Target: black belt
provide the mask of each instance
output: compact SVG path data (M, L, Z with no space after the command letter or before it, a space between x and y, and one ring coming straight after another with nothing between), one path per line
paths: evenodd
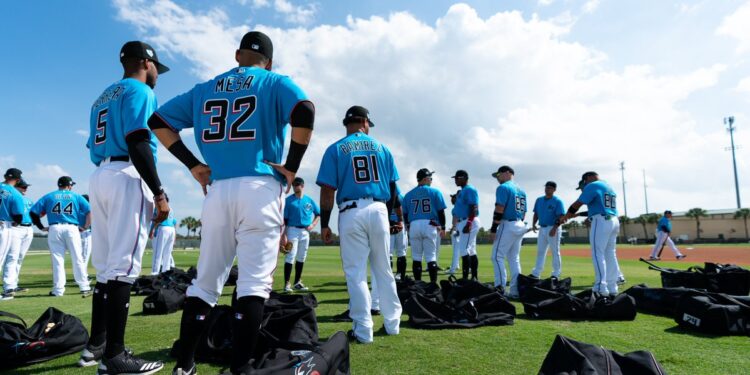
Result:
M502 219L503 221L507 221L512 222L521 221L521 219Z
M33 224L25 224L21 223L23 224L19 224L19 226L25 227L29 227Z
M127 156L115 156L109 157L110 161L129 162L130 160L129 156L125 155Z
M305 229L308 227L306 226L292 226L295 228Z
M339 210L339 214L340 214L350 209L356 208L357 206L357 205L356 201L347 205L340 209Z
M360 198L343 198L342 202L343 201L356 201L360 199L371 199L376 202L380 202L385 203L386 201L387 200L378 199L370 197L364 197Z

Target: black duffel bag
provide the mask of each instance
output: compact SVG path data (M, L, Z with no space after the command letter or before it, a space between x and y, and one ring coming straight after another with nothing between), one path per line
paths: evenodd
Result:
M311 344L303 344L283 342L274 342L270 343L273 349L265 353L260 359L253 362L251 368L241 373L243 375L293 375L308 374L331 375L345 375L350 374L350 360L348 339L344 333L340 331L330 337L326 342Z
M457 279L452 275L446 280L440 280L440 291L442 295L442 299L446 304L454 306L464 301L477 297L497 292L497 290L492 286L487 284L483 284L473 280L463 279Z
M724 294L708 293L701 294L687 294L681 297L678 303L675 321L682 327L706 333L718 335L750 335L750 297L735 297Z
M423 296L439 302L442 301L442 296L440 288L437 284L425 282L421 280L417 281L407 276L405 279L396 282L397 292L400 302L402 305L414 294L419 294Z
M674 288L650 288L645 284L638 284L622 292L634 298L638 310L646 313L673 318L677 311L677 306L680 299L683 295L690 294L701 294L702 292L695 289L691 289L682 287Z
M409 317L410 326L422 329L440 329L473 328L485 326L512 325L515 317L515 307L497 291L481 296L460 301L454 305L446 302L438 302L418 294L407 300L403 307L405 312Z
M620 294L613 298L596 298L590 289L580 292L575 295L568 293L561 293L542 289L534 286L528 293L533 302L523 301L524 311L527 316L536 319L594 320L634 320L637 313L634 299L626 294Z
M638 259L649 265L649 269L659 271L663 288L675 288L680 287L696 289L707 289L707 280L703 268L695 266L687 268L689 270L680 270L660 267L642 258Z
M706 262L703 271L706 278L707 290L711 292L722 293L739 296L747 296L750 292L750 270L745 269L736 265L728 264L719 264Z
M187 288L183 285L176 285L177 284L157 290L153 293L145 298L142 305L144 315L160 315L173 313L183 308L186 298L185 292Z
M638 351L622 354L599 346L576 341L561 335L557 335L539 371L538 375L597 375L601 374L614 375L662 375L666 374L664 369L649 351Z
M517 279L519 298L523 302L526 298L527 292L534 287L537 287L541 289L564 293L569 293L571 290L572 279L568 277L563 279L553 278L542 279L527 275L519 274Z
M88 332L78 317L66 314L53 307L49 307L36 321L32 326L28 327L23 319L14 314L0 311L0 317L10 318L21 322L0 321L0 369L9 369L46 361L62 356L81 351L87 343L89 337Z

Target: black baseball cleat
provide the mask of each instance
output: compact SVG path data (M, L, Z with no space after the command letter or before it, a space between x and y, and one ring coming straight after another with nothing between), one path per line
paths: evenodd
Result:
M193 364L191 368L187 369L179 368L174 368L172 372L172 375L197 375L197 369L196 364Z
M650 255L649 260L653 261L656 260L660 260L660 257L655 257L651 256Z
M14 289L15 294L16 293L22 293L27 292L30 290L27 288L22 287L18 287Z
M0 299L5 300L10 300L14 299L15 295L15 291L13 290L8 290L2 293L2 297Z
M52 291L51 290L48 294L48 296L55 297L61 297L64 295L60 294L61 295L56 294Z
M617 285L621 285L626 283L626 279L625 278L621 276L622 277L618 277L617 281Z
M371 309L371 315L373 316L377 316L381 315L380 310L378 309Z
M351 311L347 310L341 314L335 315L330 319L334 322L352 322L352 320L350 316L350 312Z
M104 343L99 346L86 345L82 352L79 360L77 364L78 367L88 367L92 366L97 365L102 358L106 345L106 343ZM125 347L125 351L131 355L134 353L130 348Z
M126 351L125 351L110 359L104 358L99 365L97 375L149 375L160 371L164 365L161 361L149 361L134 356Z
M352 342L360 344L366 344L368 343L359 340L353 330L349 330L346 335L350 343L351 342Z
M686 257L686 255L682 254L675 257L677 258L675 259L680 260Z

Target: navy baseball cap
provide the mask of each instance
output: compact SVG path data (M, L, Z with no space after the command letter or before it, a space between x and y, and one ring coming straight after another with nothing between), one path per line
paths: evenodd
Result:
M294 186L300 185L304 185L305 183L304 179L300 177L295 177L292 184Z
M9 168L6 172L4 176L5 179L21 179L22 171L16 168Z
M120 62L127 58L136 58L145 59L153 61L157 68L158 73L161 74L165 73L171 69L159 62L156 52L149 44L139 41L129 41L122 46L120 53Z
M553 181L549 181L545 183L545 187L549 187L556 188L557 186L557 184Z
M492 173L492 177L496 177L500 174L502 173L509 172L513 175L514 175L514 171L511 167L504 165L505 166L501 166L495 173Z
M346 112L345 116L343 120L343 124L346 125L353 121L358 121L362 119L367 119L371 127L375 126L374 122L370 118L368 109L364 107L355 105L349 108Z
M32 186L25 181L26 180L20 179L16 184L15 186L19 188L28 188L28 186Z
M672 211L670 210L666 210L664 213L664 215L672 214Z
M239 49L250 50L258 53L264 56L270 60L274 59L273 58L273 45L271 39L265 34L259 31L252 31L245 34L241 40Z
M464 170L458 170L454 173L456 174L450 178L467 178L469 177L468 173Z
M59 178L57 183L58 187L65 187L72 186L76 184L71 177L67 176L63 176Z
M577 190L582 190L585 185L585 181L586 180L582 179L578 182L578 185L576 189Z
M427 177L431 177L435 172L434 171L430 171L424 167L417 172L417 180L419 181Z

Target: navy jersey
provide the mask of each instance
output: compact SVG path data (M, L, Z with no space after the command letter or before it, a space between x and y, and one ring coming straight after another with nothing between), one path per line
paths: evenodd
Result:
M83 217L90 212L90 207L88 202L80 195L72 191L66 190L59 190L47 194L41 198L32 206L31 211L41 217L46 214L49 225L58 224L65 224L84 225L85 222L79 224L79 217Z
M588 216L590 217L598 214L612 216L617 216L616 201L616 195L614 191L606 182L599 180L586 184L578 200L579 201L588 206Z
M502 219L512 221L523 220L527 211L527 199L526 194L514 181L510 180L500 185L496 189L496 200L495 204L503 206L504 210Z
M439 190L427 185L422 185L416 187L410 191L404 196L403 205L404 212L408 214L408 218L409 222L416 220L430 220L439 221L438 212L447 208L442 194Z
M89 149L91 162L98 166L102 160L108 157L129 155L125 136L133 132L144 129L148 130L147 121L157 107L156 97L149 86L133 78L125 78L109 86L92 105L90 117L90 133L87 145ZM152 133L150 143L155 159L156 155L157 143L155 137Z
M288 77L256 67L236 67L206 82L197 85L189 91L172 99L157 110L156 114L176 131L188 128L194 128L195 139L202 156L211 169L211 178L217 180L247 176L274 176L282 182L287 180L263 161L281 163L285 142L285 129L293 109L299 102L308 100L306 94Z
M22 215L24 210L24 205L23 196L14 187L4 183L0 183L0 221L13 221L12 216L15 215Z
M539 225L545 227L554 225L557 219L565 213L565 210L563 202L559 197L553 195L552 197L548 199L544 195L536 199L533 212L537 214Z
M390 199L391 194L389 184L400 179L390 150L375 139L361 132L356 132L345 137L328 147L323 156L316 182L319 186L327 186L337 190L336 200L339 205L346 200L353 200L368 198L383 201Z
M299 199L294 193L286 198L284 210L284 218L288 226L300 227L302 226L307 227L311 225L315 217L320 215L320 209L316 202L311 197L304 195Z
M672 230L672 225L670 219L665 216L663 216L663 217L659 219L657 226L657 230L665 232L671 232Z
M480 215L478 207L479 203L479 198L477 190L471 185L467 185L460 190L456 199L455 210L455 216L461 219L467 219L469 216L469 206L474 205L477 207L476 216Z

